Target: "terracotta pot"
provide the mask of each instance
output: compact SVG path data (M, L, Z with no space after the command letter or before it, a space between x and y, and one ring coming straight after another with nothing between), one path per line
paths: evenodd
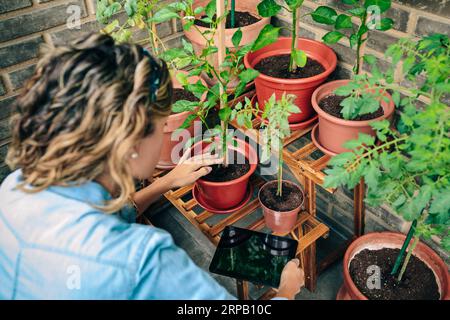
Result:
M258 161L257 153L254 148L244 141L236 138L237 146L229 145L229 150L236 151L245 157L249 161L250 169L246 174L236 179L224 182L216 182L206 181L200 178L196 183L197 187L203 198L208 204L216 209L224 210L235 207L241 203L246 195L250 176L253 174L257 167ZM191 151L194 155L206 151L210 143L201 141L193 145Z
M262 74L255 79L256 92L259 104L264 105L274 92L277 98L281 97L284 92L296 95L295 104L301 109L301 113L291 115L289 118L289 123L296 123L305 121L313 117L315 113L311 105L311 96L315 89L326 80L327 77L335 70L337 62L337 57L333 50L324 44L317 41L303 38L298 38L299 48L306 52L307 56L320 62L326 70L322 73L312 77L301 79L284 79L272 77ZM285 54L290 54L291 38L281 37L278 41L257 51L248 53L244 58L244 63L247 68L253 68L258 62L267 57Z
M359 290L354 283L350 275L349 268L351 260L361 251L365 249L374 250L378 250L384 248L400 249L406 237L406 236L400 233L388 232L377 232L364 235L355 240L348 248L344 256L343 265L344 284L339 291L337 298L339 300L369 300ZM437 282L442 300L446 300L450 299L450 292L449 287L450 279L447 265L433 250L423 243L419 242L413 253L415 257L419 258L432 270L436 277Z
M303 205L304 199L304 194L301 188L296 184L290 181L284 180L283 181L284 184L288 184L298 189L302 196L302 203L296 208L289 211L277 211L269 208L265 206L261 200L261 193L263 189L273 184L277 184L277 180L266 182L263 186L262 186L258 194L258 198L262 208L265 222L266 226L271 229L274 233L281 234L286 234L290 232L293 228L297 220L298 213Z
M258 15L257 6L260 1L250 0L246 1L236 1L236 11L247 12L260 19L259 21L251 25L247 26L241 28L242 34L242 38L240 44L240 48L255 41L263 27L270 23L270 18L263 18ZM194 50L199 55L206 46L206 41L202 34L209 29L198 25L197 28L192 27L188 30L184 30L185 36L189 39L193 46ZM234 50L234 46L232 43L232 36L239 28L234 28L232 29L225 29L225 46L231 50ZM218 58L216 53L210 56L210 62L218 71ZM194 7L204 7L208 4L210 0L198 0L194 2ZM215 84L217 80L209 78L206 74L201 77L211 86ZM228 87L233 87L237 85L237 80L230 83ZM217 33L215 36L215 41L217 44ZM183 25L186 20L182 20Z
M313 107L319 116L318 128L319 132L318 137L318 142L323 148L336 154L348 151L350 151L342 146L346 141L353 140L358 138L359 133L365 133L374 136L375 133L370 124L372 122L386 119L391 122L394 114L395 106L391 96L387 92L385 96L389 98L389 103L382 101L380 102L385 114L377 118L365 121L357 121L340 119L327 113L320 108L318 103L324 98L332 93L337 88L347 84L351 80L336 80L324 84L315 90L311 99Z
M172 114L168 117L165 125L163 129L164 133L163 138L163 144L159 160L156 168L163 169L168 169L172 168L176 166L176 159L181 157L183 148L180 148L180 154L172 154L172 152L177 145L182 141L182 137L180 137L174 141L172 139L172 135L184 122L191 113L187 111L185 112ZM174 74L172 77L173 88L182 88L182 85L178 81ZM206 86L206 83L197 76L191 76L188 81L191 83L195 83L200 79ZM193 125L187 129L190 135L193 136L194 132L194 127ZM176 71L184 73L189 74L187 72L183 71ZM206 92L203 98L204 100L206 97Z

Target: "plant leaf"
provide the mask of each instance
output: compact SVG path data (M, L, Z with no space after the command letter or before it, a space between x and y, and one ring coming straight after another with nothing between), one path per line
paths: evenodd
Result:
M253 69L246 69L239 74L239 79L246 84L254 80L260 74L257 70Z
M252 47L252 51L255 51L260 49L264 47L277 41L280 29L282 28L278 27L275 27L270 24L268 24L262 29L254 43Z
M167 21L174 18L180 18L180 17L177 13L173 11L168 8L163 8L155 13L153 17L152 16L151 21L155 23L159 23Z
M232 109L228 107L226 107L219 110L219 116L220 120L225 122L229 121L230 115L231 117Z
M331 31L324 35L322 39L325 43L330 44L334 44L338 42L344 36L341 32L337 31Z
M257 7L258 11L258 14L263 17L270 17L274 16L280 11L282 7L281 6L277 4L275 0L263 0L263 1L259 3Z
M242 31L240 27L233 35L232 38L232 42L235 48L239 47L239 45L242 39Z
M353 26L350 16L344 14L340 14L336 19L335 26L336 29L345 29L352 28Z
M319 6L316 10L311 13L311 16L314 21L322 24L333 25L335 22L337 16L337 12L332 8L325 6Z
M304 67L306 64L307 60L307 56L305 52L302 50L296 49L292 51L292 55L295 62L299 67Z
M207 16L211 19L213 18L216 13L216 2L215 0L211 0L206 6L205 8L205 12Z
M393 19L389 18L384 18L380 20L380 24L376 26L376 29L382 31L386 31L392 29L392 27L394 23Z

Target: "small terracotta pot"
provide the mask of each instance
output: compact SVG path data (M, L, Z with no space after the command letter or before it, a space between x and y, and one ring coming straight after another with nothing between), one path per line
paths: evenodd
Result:
M172 168L176 166L176 161L177 155L172 155L172 152L179 142L180 144L181 136L178 140L172 141L172 135L184 122L191 112L185 111L187 112L177 113L171 114L167 119L166 123L163 129L164 134L162 148L159 161L158 160L157 168L162 169L168 169ZM182 88L182 85L178 81L174 74L172 77L173 88ZM206 83L197 76L193 76L188 78L189 83L195 83L200 79L206 86ZM191 138L194 133L194 126L192 125L187 129ZM189 74L187 72L183 71L176 71L184 73ZM206 99L206 92L205 94L202 99ZM183 148L180 148L180 152L181 152ZM179 157L182 157L180 153Z
M288 184L298 189L302 196L302 203L296 208L289 211L277 211L269 208L265 206L261 199L261 193L263 189L273 184L277 184L277 180L273 180L266 183L262 186L258 194L258 198L262 208L265 222L266 226L271 229L274 233L279 234L286 234L290 232L293 228L297 220L298 213L303 205L304 199L304 193L300 187L296 184L290 181L284 180L283 181L284 184Z
M237 146L230 145L228 150L236 151L245 157L249 161L250 169L246 174L236 179L224 182L216 182L206 181L200 178L196 182L198 189L202 196L202 197L210 206L220 210L224 210L232 208L240 204L246 195L249 181L249 179L256 169L257 168L258 160L257 153L253 147L243 140L237 139ZM193 155L201 154L207 150L210 143L201 141L192 146L191 151Z
M322 73L312 77L301 79L284 79L267 76L261 73L255 80L256 93L260 105L264 105L274 92L278 99L284 93L296 95L295 104L301 109L301 113L291 115L288 119L290 123L296 123L305 121L316 115L311 105L311 96L315 89L326 80L327 77L335 70L337 62L337 57L333 50L324 44L314 40L302 38L298 38L298 47L302 50L306 52L307 56L320 62L326 70ZM244 63L246 68L253 68L258 62L267 57L286 54L290 54L291 38L285 37L280 37L278 41L257 51L248 53L244 58Z
M270 18L263 18L258 15L257 6L260 1L250 0L245 1L236 1L236 11L247 12L260 19L259 21L249 26L241 27L242 34L242 38L240 43L240 47L250 44L255 41L263 27L270 23ZM184 30L185 36L189 39L193 46L194 50L197 54L201 54L202 50L206 47L206 41L202 34L209 29L197 25L196 28L192 27L188 30ZM234 50L234 46L232 42L232 36L239 28L234 28L232 29L225 29L225 47L231 50ZM194 2L194 8L199 7L204 7L208 4L210 0L198 0ZM210 57L211 64L218 70L218 58L217 54L212 54ZM211 86L215 84L218 80L209 78L206 74L201 77ZM229 87L237 86L238 80L230 82ZM218 41L218 37L216 33L214 40L216 44ZM185 24L184 18L181 23Z
M356 239L348 248L344 256L343 265L344 284L339 291L337 298L339 300L369 300L359 290L354 283L350 275L349 268L351 260L360 252L365 249L374 250L379 250L384 248L401 249L406 236L400 233L388 232L377 232L367 234ZM419 258L432 270L435 275L440 292L441 300L446 300L450 299L450 292L449 287L450 279L447 265L433 250L423 243L419 242L413 253L415 257Z
M319 142L325 149L337 154L348 151L350 151L342 146L346 141L353 140L358 138L359 133L365 133L374 136L375 132L370 125L371 122L387 119L391 122L394 114L395 106L391 96L387 93L385 94L389 99L389 103L382 101L380 103L384 111L383 115L377 118L365 121L344 120L331 115L322 110L319 106L320 101L327 96L333 93L333 91L339 87L346 85L351 80L336 80L324 84L315 90L311 99L313 107L319 116L319 120L318 124L319 132L318 138Z

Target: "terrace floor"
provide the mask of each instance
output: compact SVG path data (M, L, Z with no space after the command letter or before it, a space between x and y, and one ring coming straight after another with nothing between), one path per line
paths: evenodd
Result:
M155 211L145 214L155 226L166 230L173 236L174 240L178 246L184 249L198 266L207 271L215 251L215 247L200 230L195 227L173 206L168 203ZM319 276L316 291L313 293L304 288L296 298L300 300L304 299L321 300L335 299L337 292L343 281L342 274L342 262L340 259ZM343 237L331 227L329 238L319 240L317 244L317 258L320 262L321 257L338 247L339 243L343 241ZM236 295L236 280L223 276L212 274L214 278L228 290L231 294ZM250 297L256 300L266 289L257 289L254 285L249 285Z

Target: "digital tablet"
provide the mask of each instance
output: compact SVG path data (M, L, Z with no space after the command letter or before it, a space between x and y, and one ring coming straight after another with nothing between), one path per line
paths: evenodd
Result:
M209 268L210 272L258 284L266 285L275 288L279 286L281 273L284 267L296 254L298 242L294 239L253 231L232 226L227 226L224 230Z

